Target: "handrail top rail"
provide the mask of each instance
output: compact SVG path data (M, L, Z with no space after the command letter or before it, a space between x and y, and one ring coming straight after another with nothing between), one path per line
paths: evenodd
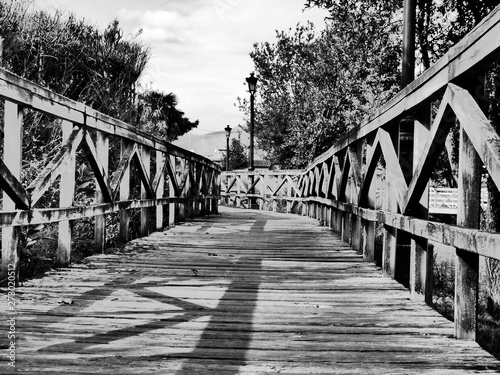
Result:
M314 159L305 169L307 171L313 168L317 164L322 162L354 142L365 137L370 133L381 127L396 121L406 114L410 114L416 107L437 97L444 91L449 83L477 70L479 65L484 65L484 60L491 60L500 54L500 39L494 37L495 43L484 37L489 35L493 36L500 35L500 5L493 10L460 41L452 47L434 64L407 86L401 90L391 99L383 105L373 114L365 119L362 125L350 130L346 135L328 150ZM462 64L465 59L468 64Z
M19 76L0 67L0 98L19 104L24 107L33 109L79 125L90 127L111 135L115 135L132 140L137 143L148 147L203 164L220 171L220 166L209 159L161 139L151 134L137 129L131 125L100 112L83 103L72 100L47 88Z

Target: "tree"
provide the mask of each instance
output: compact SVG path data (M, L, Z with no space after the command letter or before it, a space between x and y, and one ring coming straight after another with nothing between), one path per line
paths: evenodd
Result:
M248 160L247 153L244 147L241 143L239 139L232 138L231 143L229 149L229 170L232 170L248 168L249 165ZM227 154L223 152L223 161L227 160Z
M155 135L168 141L172 141L176 139L181 135L186 133L198 126L199 121L192 122L184 116L184 112L177 109L177 99L174 93L166 94L157 90L147 90L139 96L139 107L137 123L137 127L143 130Z
M256 44L251 55L259 82L255 132L261 146L273 160L286 167L297 168L304 167L312 159L326 150L397 90L399 83L399 64L400 44L395 31L400 29L401 25L391 12L396 6L391 2L377 2L368 6L364 2L348 1L348 7L336 6L323 32L316 32L312 24L298 25L294 32L277 32L277 42ZM241 100L241 107L248 112L248 103Z

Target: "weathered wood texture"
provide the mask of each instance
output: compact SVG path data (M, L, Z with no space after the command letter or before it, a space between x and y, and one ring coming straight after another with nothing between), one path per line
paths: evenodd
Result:
M380 269L369 263L364 263L361 255L352 250L327 228L318 226L315 220L299 216L221 207L221 215L194 221L132 242L113 254L92 256L83 264L55 271L41 279L29 281L18 289L17 341L17 368L20 373L55 374L288 374L451 374L490 373L500 371L500 363L472 341L453 340L453 324L422 303L410 302L408 291L392 279L382 277ZM4 374L6 359L2 355L0 362Z

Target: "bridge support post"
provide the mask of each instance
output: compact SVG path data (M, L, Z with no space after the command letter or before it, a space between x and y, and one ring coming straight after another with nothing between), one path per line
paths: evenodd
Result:
M156 191L156 199L160 199L164 197L165 185L165 179L163 163L168 161L167 160L163 160L164 156L162 151L156 151L156 155L155 159L156 165L156 175L161 174ZM164 225L163 226L164 216L164 205L156 205L156 231L163 231Z
M72 150L71 155L67 160L61 174L59 207L68 207L72 206L74 201L75 187L76 154L76 150ZM69 266L71 254L72 234L71 223L69 220L65 220L58 223L58 237L57 260L57 265L64 267ZM73 129L73 123L64 120L61 125L62 129L62 134L63 144L65 144Z
M396 260L397 238L397 230L393 228L388 226L384 226L383 248L382 255L382 266L383 276L395 278L395 264ZM397 212L397 204L393 191L392 187L392 183L389 179L386 183L385 202L385 210L391 212Z
M141 217L140 232L141 236L145 236L149 235L149 211L150 211L149 207L141 208ZM151 160L151 154L149 149L144 146L141 146L140 151L140 156L142 160L147 172L151 171L150 170ZM148 199L146 188L141 183L141 199Z
M169 214L168 225L171 226L175 226L178 207L177 203L173 202L171 202L170 201L168 210ZM174 181L172 181L173 176L175 176L175 170L171 171L172 176L169 177L169 198L176 198L174 186ZM170 155L165 155L168 160L169 157L170 161L170 165L174 166L176 165L175 161L175 157Z
M455 307L454 312L455 334L458 339L475 340L477 327L477 310L479 282L479 255L457 249L455 265L456 269L455 278ZM481 193L481 161L473 145L465 131L461 127L460 142L461 150L459 160L459 196L457 220L457 225L472 228L479 228Z
M363 237L362 247L363 257L364 262L374 262L375 258L374 256L375 250L375 223L367 220L362 219Z
M424 238L415 236L411 236L410 261L410 276L409 283L411 298L415 301L419 300L424 301L428 304L432 304L433 288L433 250L432 246L428 246L428 241ZM417 169L420 159L424 152L425 142L428 136L431 124L431 107L428 105L419 110L414 121L413 152L413 174L418 173ZM420 219L428 220L429 212L429 186L427 184L420 201L408 209L411 215Z
M128 242L129 236L129 228L130 218L129 213L127 209L123 209L119 211L120 224L119 237L120 242L124 243ZM128 166L124 172L122 179L120 183L119 195L120 201L124 201L129 199L130 193L130 167ZM121 156L123 157L127 148L129 142L125 139L121 139Z
M344 212L341 214L342 218L342 231L341 235L343 242L350 243L351 237L351 214L348 212Z
M105 250L106 232L106 215L100 215L95 217L94 236L94 248L96 252L104 254ZM98 130L96 140L96 152L104 170L108 173L109 163L109 136L103 132L99 131ZM97 203L104 203L104 196L96 180L96 194L95 198Z
M361 249L361 232L362 228L361 217L356 215L352 215L352 223L351 242L351 246L353 250L360 251Z
M21 181L22 158L23 109L15 103L9 101L5 101L4 114L4 150L3 160L5 165L18 180ZM0 285L7 286L9 282L12 282L12 276L14 273L16 286L18 284L19 278L19 235L20 227L5 227L1 229L2 237L2 264L0 278ZM3 211L15 211L16 205L4 190L3 195Z

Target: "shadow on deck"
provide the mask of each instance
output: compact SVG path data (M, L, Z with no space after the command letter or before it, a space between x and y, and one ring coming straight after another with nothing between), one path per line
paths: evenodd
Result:
M473 342L453 340L453 324L424 304L409 301L409 292L393 280L382 277L376 266L362 262L362 256L351 250L326 228L318 226L315 220L298 216L226 208L222 207L220 215L203 218L129 243L120 253L91 257L83 264L56 271L43 278L26 283L16 291L18 300L16 370L41 374L260 374L264 373L299 374L451 374L490 373L500 371L500 363ZM8 369L6 359L2 356L0 366Z

